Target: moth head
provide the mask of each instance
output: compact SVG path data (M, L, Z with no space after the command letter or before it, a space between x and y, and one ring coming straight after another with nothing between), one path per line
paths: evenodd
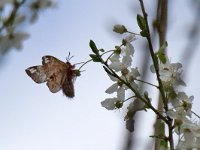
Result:
M74 71L74 73L77 77L80 76L81 76L81 71L77 69L72 70Z

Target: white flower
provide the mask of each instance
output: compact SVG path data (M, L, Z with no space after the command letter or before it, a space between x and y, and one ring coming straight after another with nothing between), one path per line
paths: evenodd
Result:
M126 69L131 66L133 54L134 54L134 48L130 43L126 43L126 46L121 48L121 53L119 54L114 53L116 54L112 55L110 59L109 59L111 63L109 65L110 68L117 72L121 71L125 69Z
M117 90L117 97L120 101L124 101L125 99L125 88L122 86L120 86Z
M174 110L169 110L167 113L168 116L173 119L181 120L185 120L186 118L186 113L182 107L177 107L174 112Z
M185 139L181 141L180 140L176 148L179 150L188 149L196 148L196 141L195 137L194 137L192 132L189 130L185 130L184 135L184 137Z
M34 23L33 22L38 18L38 12L51 7L55 5L52 4L54 4L53 0L38 0L34 1L29 4L30 10L32 13L30 18L30 22Z
M128 43L132 43L131 42L136 40L135 34L128 34L128 36L126 36L124 40Z
M130 82L131 82L135 79L140 76L140 74L137 67L135 68L131 68L131 70L128 74L127 77Z
M127 42L125 51L126 55L131 55L132 57L135 51L133 45L129 43L128 44Z
M182 101L192 104L192 102L194 98L193 96L188 97L185 92L180 92L178 93L176 98L181 101Z
M117 72L121 71L127 68L131 65L132 59L130 56L125 56L122 58L122 62L119 61L121 60L112 61L110 65L109 66L110 68Z
M118 85L119 84L115 83L109 87L105 92L109 94L111 94L117 91L118 87Z
M122 101L126 100L125 99L125 87L123 85L119 85L118 81L117 83L115 83L108 88L105 92L109 94L111 94L115 92L117 92L117 98Z
M180 142L178 143L177 148L178 149L185 149L200 148L199 139L199 126L196 124L188 120L185 120L181 126L180 131L180 132L183 136Z
M101 102L102 107L104 107L108 110L112 110L116 109L116 103L117 103L121 101L117 98L109 98L105 99L105 100Z
M16 33L11 33L4 36L0 36L0 43L3 43L0 46L0 50L1 52L5 52L10 49L13 48L19 49L18 50L22 48L22 42L29 37L29 34L28 34L24 32L14 32Z
M120 55L119 54L115 54L111 56L110 61L113 62L120 62Z
M166 60L168 61L164 64L161 63L159 66L159 70L160 78L163 82L165 84L163 84L167 89L170 86L176 86L181 85L185 86L185 84L182 80L181 77L182 69L181 71L182 65L183 64L177 63L169 63L169 60ZM155 69L153 65L152 64L151 68L150 68L153 73L155 73Z
M177 98L180 102L181 100L181 106L183 107L187 114L187 116L191 117L192 113L191 110L192 106L192 102L194 98L193 96L188 97L184 92L179 92L177 96Z
M179 93L175 95L177 96L170 100L171 102L171 103L175 109L178 108L180 108L181 107L186 114L185 115L189 117L191 117L192 113L191 110L192 106L192 102L194 98L193 96L188 97L184 92L179 92Z

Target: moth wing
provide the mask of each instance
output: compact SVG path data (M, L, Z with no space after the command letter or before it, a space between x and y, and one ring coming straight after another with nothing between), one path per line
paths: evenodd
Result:
M73 98L74 96L74 86L72 78L71 80L70 80L66 78L63 84L62 89L63 93L68 97Z
M42 59L42 63L47 73L46 72L47 76L47 85L49 89L52 93L56 93L57 92L61 89L66 77L66 64L58 59L52 56L43 56Z
M55 56L45 55L47 56L43 56L42 59L42 64L51 70L51 69L59 66L62 67L66 67L66 64L62 61L54 57Z
M61 88L59 84L58 84L54 81L49 81L48 80L47 85L49 89L52 93L56 93L56 92L60 91Z
M55 74L53 74L50 76L51 77L47 79L47 85L49 89L52 93L55 93L59 91L62 87L66 77L67 76L62 74L65 72L55 72Z
M42 83L46 81L47 79L47 78L44 67L41 65L37 65L39 66L34 66L30 67L25 70L29 77L30 76L33 80L34 81L37 83Z

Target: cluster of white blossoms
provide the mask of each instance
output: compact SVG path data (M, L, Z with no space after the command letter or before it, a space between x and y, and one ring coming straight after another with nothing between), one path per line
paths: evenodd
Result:
M197 122L191 121L193 120L192 115L192 102L194 98L193 96L187 96L185 92L180 92L182 91L177 90L177 86L184 86L186 85L181 78L182 69L181 71L182 65L179 63L170 63L168 59L167 62L164 64L161 63L159 66L159 70L160 78L162 82L166 95L168 98L169 111L165 113L169 116L172 120L173 118L175 133L178 135L179 139L176 148L179 149L190 149L195 148L199 149L200 147L200 126ZM155 70L152 64L151 68L151 72L155 73Z
M185 86L185 84L181 77L182 73L182 63L171 63L165 54L165 50L167 46L167 41L162 45L157 52L150 48L150 51L153 62L153 65L151 65L150 69L152 73L156 73L157 80L158 80L157 84L153 84L148 82L143 81L137 78L141 75L140 74L137 67L133 67L133 56L135 51L133 46L131 43L136 39L134 35L138 35L127 30L124 25L115 25L113 31L114 31L120 34L129 34L126 38L122 40L122 44L119 46L115 46L115 50L111 50L106 52L104 50L98 49L93 41L90 42L90 46L93 52L94 53L90 55L93 61L102 63L105 70L112 81L114 82L105 92L109 94L114 94L113 98L107 98L101 102L101 105L108 110L114 110L119 109L123 107L124 102L131 100L127 107L127 111L126 115L124 119L126 122L126 127L130 132L134 131L134 115L139 111L145 111L148 109L150 109L160 118L163 125L167 125L169 133L167 136L165 133L165 126L159 135L154 135L151 137L161 138L161 141L165 143L161 145L165 149L169 148L168 145L169 142L172 149L174 146L174 138L175 133L178 138L176 149L189 149L196 148L200 149L200 125L196 122L194 122L192 114L200 118L199 116L192 111L192 107L194 96L189 96L184 92L182 92L178 86ZM163 106L162 110L157 110L157 108L151 103L152 101L147 91L143 92L135 81L142 82L150 85L157 88L160 93L162 98ZM143 32L139 34L144 37L147 37L149 34L146 29L144 17L140 16L136 19L138 19L139 25ZM107 52L112 52L106 60L105 62L102 56ZM126 93L129 89L131 91L133 96L127 97ZM137 103L140 101L142 103Z
M53 0L1 0L0 3L0 53L4 53L13 48L19 50L22 48L22 42L29 37L29 35L24 29L25 25L29 23L33 23L37 19L39 12L45 9L52 7L54 3Z
M170 99L170 104L171 102L172 106L167 113L168 116L174 120L174 123L175 133L179 136L179 140L177 145L177 149L190 149L195 148L199 149L200 147L200 125L196 122L193 121L192 115L193 111L191 110L192 108L192 102L194 98L193 96L188 97L185 92L178 92L174 97Z
M109 94L111 94L116 93L116 97L110 98L108 98L101 102L102 106L109 110L113 110L117 108L121 108L123 104L124 101L126 101L125 96L125 91L129 89L131 89L124 83L129 83L129 84L133 89L137 90L138 88L137 84L133 81L140 75L137 68L132 68L132 61L134 52L134 48L131 42L135 40L135 38L134 34L129 34L123 41L125 42L124 46L120 48L120 52L117 52L112 55L109 59L109 63L108 66L110 67L108 68L113 70L119 78L116 77L112 75L108 74L110 78L114 83L114 84L109 87L105 92Z
M159 70L160 78L162 81L166 89L167 90L171 88L171 87L173 88L177 86L181 85L185 86L186 84L182 81L181 76L182 72L181 67L182 69L182 64L180 63L169 63L171 62L167 59L166 63L165 64L161 63L159 65ZM154 74L155 72L155 70L153 64L151 67L151 70Z
M157 87L159 91L163 90L163 95L165 99L163 101L164 105L163 112L156 112L156 110L152 104L147 92L142 93L139 89L135 81L142 81L137 79L140 75L137 68L133 68L132 62L134 53L134 48L131 42L135 40L135 34L129 34L126 38L122 40L122 46L116 48L116 51L113 52L104 64L108 75L114 84L109 87L105 92L109 94L117 93L113 98L107 98L100 104L108 110L113 110L122 108L124 102L130 99L132 99L127 108L127 113L125 117L126 126L129 131L134 131L134 116L136 112L142 110L151 109L167 124L172 121L172 128L168 129L172 131L173 134L176 133L178 140L177 144L176 149L190 149L195 148L200 149L200 125L192 119L192 114L194 114L200 118L199 116L192 111L192 103L194 98L193 96L189 96L184 92L180 91L177 87L186 85L181 77L182 73L182 63L171 63L167 57L163 53L167 45L167 43L164 44L154 56L155 56L159 63L155 60L154 64L150 68L151 72L157 74L158 80L158 86L147 82L143 82L151 85ZM121 25L117 25L114 27L114 31L120 34L129 33L125 26ZM126 90L130 90L134 93L132 97L126 98ZM137 104L137 109L135 104L136 100L143 102L139 107ZM159 68L156 72L155 68Z

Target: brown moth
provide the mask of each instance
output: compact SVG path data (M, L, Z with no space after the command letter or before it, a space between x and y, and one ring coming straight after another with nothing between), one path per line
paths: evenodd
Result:
M77 70L75 70L75 65L71 65L70 61L69 63L69 57L66 63L52 56L48 56L48 55L42 57L42 65L34 66L30 67L25 70L28 75L29 76L37 83L41 83L48 82L46 83L49 89L52 93L55 93L61 90L61 88L63 92L67 97L71 98L74 97L74 87L73 83L77 75Z

